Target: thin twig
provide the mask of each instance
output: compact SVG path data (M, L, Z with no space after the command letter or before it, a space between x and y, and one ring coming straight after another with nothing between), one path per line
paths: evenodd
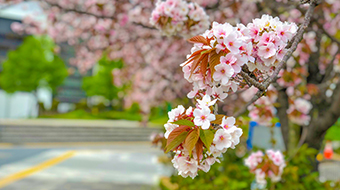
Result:
M293 38L291 47L288 49L281 62L279 63L271 77L262 84L266 88L263 90L259 89L259 90L253 98L242 108L237 112L236 111L235 117L239 116L246 111L247 107L263 96L264 93L272 82L276 81L278 77L278 75L281 69L285 67L286 63L296 49L299 43L302 39L303 35L307 28L310 22L313 13L316 6L319 1L317 0L312 0L308 9L306 13L304 21L300 26L298 29L297 33Z
M239 74L244 78L248 85L250 84L254 86L263 91L267 90L266 89L264 85L252 78L246 73L245 72L241 70L241 72Z
M51 6L57 7L62 10L68 12L72 12L81 14L86 15L93 16L97 18L104 19L109 19L113 20L116 19L112 16L108 16L96 14L85 11L84 10L76 9L67 8L62 6L57 3L52 3L45 0L46 1L42 0L41 1L46 3ZM149 29L153 29L158 30L154 27L145 25L145 24L134 22L131 23L138 26L143 26L141 27Z

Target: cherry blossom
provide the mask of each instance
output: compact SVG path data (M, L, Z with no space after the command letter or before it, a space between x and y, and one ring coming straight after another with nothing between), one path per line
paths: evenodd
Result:
M201 99L203 100L199 100L199 98L197 101L200 107L208 107L214 105L216 103L217 99L211 100L211 97L207 95L206 95Z
M213 144L214 143L217 150L221 150L226 149L230 147L231 147L232 143L231 140L231 136L226 130L222 129L218 129L215 134L215 136L213 140Z
M203 8L196 3L188 3L182 0L168 0L164 1L158 0L156 4L156 7L151 14L150 21L151 24L156 26L163 34L169 36L178 34L184 37L184 38L188 38L198 34L202 32L209 27L209 18Z
M168 114L169 118L168 122L164 125L166 132L164 136L169 142L167 142L167 147L165 147L166 152L172 151L176 154L172 160L174 168L178 169L178 174L184 177L189 177L194 178L199 170L206 172L210 170L211 165L219 161L218 157L223 153L224 153L230 148L234 148L240 142L240 138L243 132L242 130L235 125L236 121L234 117L225 117L221 118L221 121L216 120L216 116L213 114L211 109L216 103L216 99L212 100L210 96L206 95L197 100L196 108L190 107L186 109L181 105L172 110ZM181 135L188 135L180 142L176 141ZM201 133L206 134L206 139L202 140L199 134ZM193 141L194 144L190 144L189 141ZM175 141L176 145L171 143ZM212 144L205 144L208 142Z
M223 85L226 85L229 81L229 80L234 73L234 69L228 65L224 64L220 64L216 66L215 65L215 70L216 70L213 76L213 79L216 81L221 81L222 86Z
M203 127L201 128L203 129L208 129L210 126L210 122L216 119L214 114L211 114L211 112L209 108L207 107L202 107L201 109L197 108L194 110L194 114L193 114L195 117L194 121L195 125Z
M270 149L266 150L266 154L262 154L264 153L262 151L258 151L254 153L252 153L249 157L245 159L245 165L249 167L250 171L255 174L256 178L256 182L259 184L265 185L267 183L266 178L268 178L273 182L278 182L281 180L281 176L286 165L285 162L283 154L279 151L275 151Z

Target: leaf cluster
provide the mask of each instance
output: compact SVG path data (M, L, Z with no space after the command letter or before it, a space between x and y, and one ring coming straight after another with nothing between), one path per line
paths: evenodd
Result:
M112 71L114 69L120 69L124 66L122 60L108 60L108 59L105 55L99 60L98 65L98 71L95 75L83 78L83 83L82 87L85 91L88 97L89 96L102 96L109 100L117 99L118 98L118 94L119 92L124 90L124 86L121 87L115 86L113 82L114 78Z
M170 151L175 149L182 144L188 151L191 156L191 154L194 148L196 148L197 157L199 158L203 153L203 145L208 151L209 149L214 137L214 133L213 131L209 129L207 130L203 130L199 128L195 127L195 125L192 121L184 119L182 119L171 123L179 125L179 127L173 130L170 134L167 140L167 144L165 150L166 153Z
M199 71L204 78L206 76L206 72L209 68L211 72L212 77L215 71L215 66L219 64L220 62L220 57L224 55L229 52L225 52L221 51L221 52L217 54L216 52L216 48L215 48L211 47L210 43L212 39L198 35L200 36L191 37L188 41L192 43L199 43L206 46L210 46L211 48L212 49L202 49L195 52L189 57L186 63L187 64L191 64L191 76L199 67Z
M62 59L54 53L55 44L48 36L27 36L22 43L15 51L8 51L7 58L2 64L3 70L0 75L0 84L2 89L9 93L13 93L17 91L22 91L27 92L36 91L38 87L50 87L54 92L57 86L61 85L64 79L67 77L68 73L65 65Z

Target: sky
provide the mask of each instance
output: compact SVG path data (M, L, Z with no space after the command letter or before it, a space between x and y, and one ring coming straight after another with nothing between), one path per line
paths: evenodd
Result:
M18 20L22 20L25 16L31 16L37 20L43 20L46 18L43 13L43 11L39 5L38 2L34 2L30 1L32 2L24 2L6 7L2 7L2 9L0 5L0 17Z

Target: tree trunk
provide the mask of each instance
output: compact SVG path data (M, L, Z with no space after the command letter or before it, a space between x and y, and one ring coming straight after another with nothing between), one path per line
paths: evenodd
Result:
M277 102L279 103L279 107L277 108L279 120L280 120L281 127L281 131L283 138L285 147L287 152L288 152L289 148L289 129L288 118L286 110L288 109L288 97L285 91L285 89L283 89L278 92L278 98Z

